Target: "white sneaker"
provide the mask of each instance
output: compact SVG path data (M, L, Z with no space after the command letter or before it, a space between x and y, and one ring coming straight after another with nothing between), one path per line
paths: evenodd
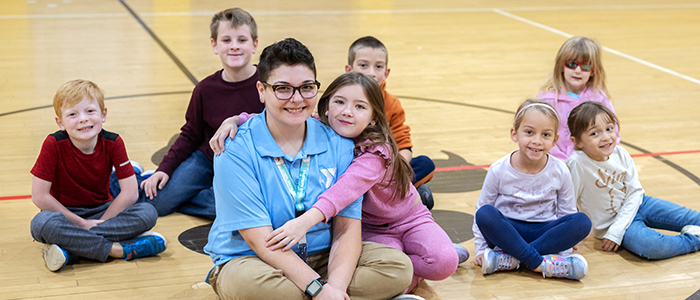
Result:
M686 225L681 229L681 233L689 233L699 238L700 238L700 226L694 225Z

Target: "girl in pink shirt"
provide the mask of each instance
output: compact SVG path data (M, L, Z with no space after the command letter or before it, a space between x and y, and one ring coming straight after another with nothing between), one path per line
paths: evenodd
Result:
M558 129L559 140L555 146L550 150L550 154L562 160L566 160L574 151L574 146L570 139L570 135L566 121L571 110L580 104L587 101L593 101L601 103L614 112L610 96L605 83L606 75L602 64L600 44L586 37L577 36L569 39L562 45L557 54L553 71L540 89L538 98L547 102L554 106L562 121ZM616 126L618 144L620 139L619 131Z
M374 80L360 73L353 72L342 75L332 82L318 102L318 111L322 122L329 125L340 135L355 140L356 158L344 174L340 176L338 182L320 196L317 203L308 211L273 231L268 237L268 248L290 250L312 226L322 221L327 222L356 199L364 195L362 219L362 239L391 246L406 253L413 263L414 277L406 292L411 291L421 279L442 280L452 275L456 270L459 260L455 247L460 251L461 258L466 260L468 252L459 245L454 246L445 231L434 221L430 212L421 202L415 187L411 184L412 172L411 167L400 155L386 118L381 90Z

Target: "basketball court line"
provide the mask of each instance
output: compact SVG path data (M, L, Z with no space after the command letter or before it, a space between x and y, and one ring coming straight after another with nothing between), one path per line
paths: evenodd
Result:
M616 5L576 6L536 7L468 8L422 9L371 10L352 10L304 11L262 11L248 10L252 15L269 16L298 15L340 15L363 14L409 14L479 12L493 12L494 10L511 11L569 11L592 10L646 10L669 9L700 9L700 4L669 4L667 5ZM45 19L62 18L66 19L85 18L122 18L130 16L126 13L97 13L93 14L45 14L23 15L0 15L0 19ZM203 16L210 17L216 13L215 11L207 12L166 12L142 13L139 15L149 17L178 16Z
M624 53L601 45L602 49L608 52L630 60L634 61L652 68L663 72L689 81L700 85L700 80L694 78L677 72L646 61ZM556 29L530 20L504 11L500 9L494 9L494 12L513 19L520 21L556 34L561 35L567 38L573 37L574 35Z
M481 169L485 169L490 167L490 164L486 165L470 165L460 166L444 167L436 168L434 172L444 172L464 170ZM687 151L676 151L672 152L650 153L646 153L632 154L631 157L645 157L650 156L655 157L659 157L662 155L672 155L689 154L700 153L700 150L691 150ZM17 196L8 196L0 197L0 201L9 200L30 199L32 195L19 195ZM697 180L696 183L700 184Z

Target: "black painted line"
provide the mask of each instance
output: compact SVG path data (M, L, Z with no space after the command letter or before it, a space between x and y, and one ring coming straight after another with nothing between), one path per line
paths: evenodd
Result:
M107 97L104 99L105 101L112 100L120 99L133 98L153 96L169 95L180 94L188 94L192 91L177 91L175 92L171 92L151 93L143 94L127 95L121 96ZM23 109L4 113L0 113L0 117L2 117L19 113L53 107L53 105L45 105L41 106Z
M125 0L118 0L131 14L141 25L158 44L162 48L185 75L189 78L193 85L197 85L198 81L193 75L175 55L158 37L145 23L130 7Z
M697 184L700 185L700 178L678 165L661 156L651 156L654 158L664 163L680 172ZM646 154L651 152L637 146L621 141L620 143L627 147L629 147Z
M402 96L397 96L398 98L403 99L421 100L422 101L442 103L454 105L464 106L483 109L493 111L505 113L513 115L515 112L505 110L501 109L471 104L464 103L445 100L433 99L422 98L418 97ZM656 159L666 164L672 168L676 170L687 177L698 185L700 185L700 179L695 175L689 171L669 160L661 156L652 156ZM632 148L646 154L653 153L642 148L623 141L620 141L621 144L627 147Z

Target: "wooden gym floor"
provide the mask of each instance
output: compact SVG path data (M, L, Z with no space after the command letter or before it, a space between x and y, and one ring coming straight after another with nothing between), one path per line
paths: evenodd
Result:
M29 221L39 211L30 201L31 169L46 135L57 130L51 103L54 92L65 81L77 78L90 79L105 89L109 114L105 128L124 137L130 158L153 169L161 151L184 123L184 112L195 83L222 67L210 48L208 26L213 13L236 5L250 11L259 25L259 52L268 44L292 36L306 44L316 56L319 78L324 87L344 70L348 45L358 37L373 34L387 45L390 55L389 90L401 98L414 138L414 153L433 157L441 169L429 185L436 194L435 216L452 236L473 252L473 242L468 239L470 220L487 166L516 147L508 137L513 111L525 98L532 97L550 70L558 47L572 34L596 38L605 48L603 60L608 73L608 84L621 123L623 143L634 156L646 193L700 210L700 134L696 133L700 125L700 5L699 1L601 1L479 1L475 0L401 1L312 1L8 0L0 2L0 282L0 298L93 299L97 298L190 299L216 299L210 287L202 282L212 264L209 257L192 251L177 241L181 233L209 222L180 214L160 218L155 228L170 240L168 249L159 256L130 261L114 260L104 264L84 260L54 273L45 268L40 245L29 236ZM507 272L485 276L469 262L461 265L455 275L441 282L423 282L415 292L429 299L586 299L604 298L647 299L700 299L700 257L697 253L661 261L647 261L622 250L617 253L601 253L600 242L589 236L578 248L591 265L589 275L581 281L544 279L529 271Z

